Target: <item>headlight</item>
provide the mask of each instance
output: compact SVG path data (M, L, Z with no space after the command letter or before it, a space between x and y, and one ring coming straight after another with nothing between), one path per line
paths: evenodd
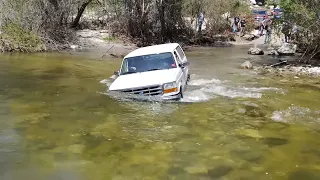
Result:
M177 84L174 82L170 83L167 83L163 85L164 93L164 94L168 93L177 92L178 91Z

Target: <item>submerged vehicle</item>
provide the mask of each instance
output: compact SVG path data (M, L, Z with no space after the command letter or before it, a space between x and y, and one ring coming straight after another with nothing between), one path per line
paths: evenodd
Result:
M168 44L164 44L145 47L135 50L124 57L120 70L115 72L116 78L109 88L109 92L120 92L132 95L155 97L165 100L177 100L183 98L183 93L190 78L189 71L189 64L186 56L180 45L177 43L170 43Z

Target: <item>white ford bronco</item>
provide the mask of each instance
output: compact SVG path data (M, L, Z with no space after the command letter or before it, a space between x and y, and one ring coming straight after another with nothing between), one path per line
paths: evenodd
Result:
M120 70L115 72L116 78L109 88L109 92L116 91L135 95L160 97L161 99L168 100L179 99L183 98L183 93L190 78L189 73L189 64L185 54L179 44L175 43L168 44L164 44L145 47L135 50L124 57Z

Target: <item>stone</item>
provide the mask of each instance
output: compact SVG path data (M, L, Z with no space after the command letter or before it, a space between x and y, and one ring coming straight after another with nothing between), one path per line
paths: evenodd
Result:
M289 141L287 139L272 137L266 137L268 138L263 138L263 142L269 146L270 147L279 146L287 144Z
M261 162L263 159L262 153L258 151L251 151L238 149L236 150L231 151L232 154L237 157L241 157L240 158L245 160L249 162Z
M246 110L242 108L239 108L238 111L238 113L243 114L247 113L246 112Z
M288 43L284 43L277 51L279 55L284 56L292 56L296 53L297 47L297 45Z
M233 170L233 167L225 165L221 165L213 169L209 169L208 171L208 175L211 176L209 177L215 179L220 178L228 174L229 173Z
M246 69L253 69L253 66L250 61L245 61L245 62L241 64L241 68Z
M242 130L241 130L237 133L241 136L249 137L251 138L258 139L262 138L262 136L258 130L250 129L244 129Z
M169 172L167 173L171 175L184 174L185 172L185 170L183 168L179 167L170 167L167 172Z
M80 46L76 45L70 45L70 48L73 49L81 49Z
M76 154L81 154L83 151L85 147L84 145L78 144L72 144L74 145L70 145L68 148L68 151L73 153Z
M247 34L242 37L242 38L246 40L250 41L254 40L256 36L252 34Z
M267 52L267 55L278 56L280 54L275 50L271 50Z
M245 111L246 109L245 115L252 117L262 117L266 116L266 112L264 110L253 103L251 103L253 104L248 103L244 104Z
M320 179L320 172L315 170L309 170L299 169L299 170L291 172L290 173L288 176L288 180L299 180L303 179L310 180L316 180Z
M255 55L264 55L264 52L259 48L252 48L254 47L251 48L248 50L248 54Z
M206 174L208 173L208 169L205 167L201 165L198 166L186 167L185 170L187 172L190 174Z

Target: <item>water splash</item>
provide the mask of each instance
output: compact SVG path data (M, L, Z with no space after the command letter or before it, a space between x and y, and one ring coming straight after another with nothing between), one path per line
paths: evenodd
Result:
M194 102L205 101L210 100L210 99L219 97L219 96L231 98L261 98L263 94L262 93L266 91L281 91L281 90L277 88L267 87L246 87L235 84L229 81L222 81L218 79L194 79L196 80L192 80L189 84L192 88L190 88L194 90L187 90L185 93L185 97L186 101L196 101Z
M223 81L219 79L204 79L200 78L196 79L190 81L187 87L187 89L184 93L184 98L178 102L202 102L207 101L211 99L219 97L238 98L261 98L263 94L262 93L266 91L282 91L278 88L266 87L246 87L242 85L234 84L229 81ZM163 101L158 97L146 97L141 99L144 101ZM117 99L126 101L129 97L124 97L124 94L118 93L120 94L112 95ZM113 80L112 77L108 79L105 79L99 82L110 86ZM108 91L107 95L111 95Z
M99 82L102 84L104 84L108 87L112 84L113 80L111 79L104 79Z
M311 124L320 123L320 112L318 111L313 111L308 108L296 106L293 105L287 108L288 109L278 111L274 111L271 117L272 120L278 122L290 123L295 124Z

